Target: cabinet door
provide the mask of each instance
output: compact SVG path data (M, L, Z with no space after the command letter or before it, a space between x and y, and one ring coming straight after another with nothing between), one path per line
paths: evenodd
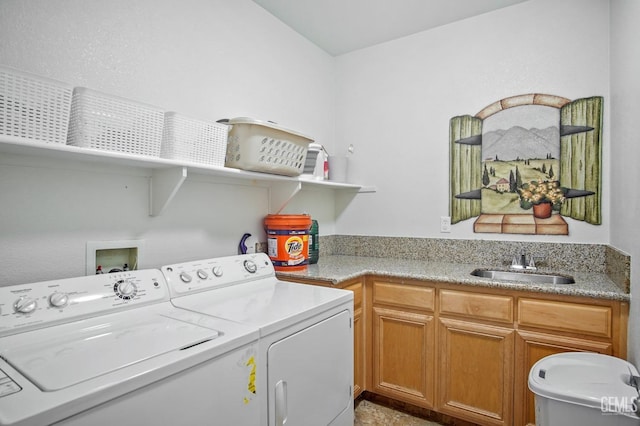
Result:
M514 426L535 425L535 412L534 395L528 388L528 377L530 369L539 360L549 355L565 352L580 351L589 351L612 355L612 344L607 342L600 342L586 339L565 337L533 332L518 331L516 342L516 359L515 384L515 407Z
M374 306L372 314L373 326L373 391L379 394L427 408L432 408L434 400L435 336L435 322L433 316L424 314L378 307Z
M362 309L359 309L354 312L354 399L360 395L364 389L365 374L364 351L364 331L362 317Z
M354 399L358 397L365 388L365 374L366 370L365 359L365 332L363 316L363 293L364 287L362 282L358 281L343 288L354 292L354 328L353 326L354 341Z
M438 411L462 419L468 420L483 425L503 425L508 426L512 425L514 349L514 330L472 322L440 318L439 397Z

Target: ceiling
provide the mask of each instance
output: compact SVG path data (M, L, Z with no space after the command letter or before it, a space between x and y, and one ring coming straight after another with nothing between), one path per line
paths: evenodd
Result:
M299 33L333 56L341 55L348 52L406 36L522 2L527 0L252 0Z

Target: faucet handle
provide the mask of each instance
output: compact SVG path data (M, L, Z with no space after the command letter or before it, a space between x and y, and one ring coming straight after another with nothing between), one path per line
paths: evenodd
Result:
M533 255L530 255L528 264L526 265L526 269L532 270L536 270L537 268L535 264L534 257Z
M514 269L522 269L526 266L524 265L523 265L519 257L520 256L514 256L511 263L511 268Z

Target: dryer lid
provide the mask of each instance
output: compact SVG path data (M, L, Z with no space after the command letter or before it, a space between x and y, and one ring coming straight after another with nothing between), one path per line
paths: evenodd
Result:
M307 285L298 283L282 281L275 278L266 278L258 280L174 298L172 302L175 306L215 317L221 318L253 326L259 327L263 336L290 326L302 320L312 317L333 307L353 301L353 292L346 290Z
M158 314L143 314L134 310L126 313L95 318L88 320L42 329L5 338L0 341L0 353L5 360L43 391L55 391L110 373L161 355L216 338L220 333L214 330Z

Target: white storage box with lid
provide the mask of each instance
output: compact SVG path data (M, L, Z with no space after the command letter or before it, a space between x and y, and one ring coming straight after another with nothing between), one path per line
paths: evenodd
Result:
M69 127L68 144L83 147L153 157L159 157L160 153L164 118L164 111L159 108L116 96L81 87L74 88Z
M0 66L0 136L22 142L38 141L48 143L66 144L67 134L73 87L65 83L24 72L8 67Z
M313 140L309 137L282 127L274 123L243 117L228 120L229 130L227 146L226 166L246 170L290 176L297 176L302 173L305 163L308 147Z
M225 161L228 126L224 124L194 119L174 112L166 112L164 120L164 126L160 156L163 158L179 160L223 167Z
M603 354L580 352L571 352L551 355L539 360L530 371L528 382L529 388L535 395L536 426L623 426L640 425L640 419L635 412L638 402L638 391L632 384L633 376L638 376L638 371L633 365L624 360Z

